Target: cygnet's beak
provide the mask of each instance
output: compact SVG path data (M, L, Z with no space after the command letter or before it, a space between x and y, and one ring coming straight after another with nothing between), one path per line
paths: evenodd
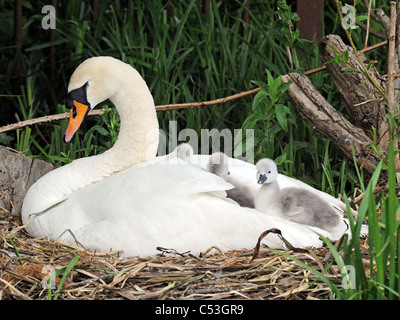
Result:
M259 180L257 182L258 184L262 184L266 182L267 180L267 176L264 174L260 174Z
M68 126L65 133L65 142L69 142L72 138L75 133L79 128L82 122L90 109L88 105L73 100L73 108L71 108Z

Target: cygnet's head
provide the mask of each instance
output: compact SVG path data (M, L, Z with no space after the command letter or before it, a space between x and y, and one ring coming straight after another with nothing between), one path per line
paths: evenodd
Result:
M189 163L194 153L193 149L191 145L187 143L183 143L179 145L178 145L176 149L176 156L181 159Z
M218 153L213 153L210 157L210 159L207 168L208 171L219 176L223 178L230 174L228 164L228 158L224 153L216 152Z
M256 165L257 172L256 176L258 185L259 184L271 183L276 180L278 173L277 167L274 161L270 159L266 158L263 159L259 160Z
M65 136L66 143L70 141L75 133L78 129L88 112L101 102L107 99L112 99L120 89L128 83L127 79L130 79L129 83L135 83L135 88L142 89L144 81L138 72L132 66L112 57L101 56L87 59L78 66L72 75L68 87L68 92L65 103L66 107L70 110L70 117L68 127Z

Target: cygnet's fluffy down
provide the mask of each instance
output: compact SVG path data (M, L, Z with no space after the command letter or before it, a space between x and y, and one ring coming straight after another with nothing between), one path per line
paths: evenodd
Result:
M177 154L177 157L187 162L190 162L192 155L193 157L194 151L191 145L187 143L183 143L179 145L178 145L175 150Z
M257 173L257 182L262 185L255 198L255 207L258 211L273 215L279 215L289 220L311 226L318 227L330 231L337 227L341 222L339 215L323 200L308 190L293 187L280 189L276 179L278 174L277 167L274 161L270 159L263 159L256 163Z
M234 186L234 188L226 191L227 197L237 202L240 206L254 208L254 198L249 188L243 184L229 176L230 175L227 156L223 153L218 152L211 154L209 162L207 168L208 171L219 176Z

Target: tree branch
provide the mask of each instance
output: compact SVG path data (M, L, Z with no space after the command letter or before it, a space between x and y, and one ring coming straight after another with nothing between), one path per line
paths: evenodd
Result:
M373 11L371 11L371 16L374 20L382 25L385 29L388 35L390 28L390 20L389 18L381 8L377 8L379 9L376 9L376 13ZM367 8L368 8L368 0L364 0L364 3Z
M356 24L364 30L366 31L369 30L368 32L372 35L383 40L387 40L387 35L374 29L370 28L368 29L367 25L359 21L357 21Z
M261 88L256 88L251 90L243 92L230 96L209 101L188 103L164 105L156 106L156 111L167 111L177 109L194 108L214 105L218 104L222 104L226 102L234 100L257 93ZM69 111L65 113L45 116L16 123L0 127L0 133L2 133L41 123L43 123L60 120L68 119L70 114ZM91 110L87 115L91 116L101 115L106 111L103 109L98 110Z
M362 67L352 48L344 43L342 39L336 35L330 35L322 39L320 58L325 63L334 59L337 55L347 51L348 55L347 63L353 68L359 70L359 72L346 72L342 71L343 65L332 63L326 65L335 84L343 98L350 117L350 121L359 128L363 129L365 134L372 138L371 130L372 126L377 130L379 137L385 132L387 126L386 109L381 102L383 98L374 85L370 82L365 80ZM380 87L385 87L386 83L379 74L375 67L372 64L368 71L375 82L380 82ZM359 57L366 62L365 56L359 52Z
M391 8L390 19L389 41L388 58L388 83L387 81L388 112L393 116L397 116L399 112L396 101L395 84L395 76L396 72L395 67L396 45L396 27L397 15L396 2L392 1L390 3ZM400 166L399 155L397 154L395 158L395 164L396 172L400 174ZM398 149L398 141L394 140L393 146L395 153ZM390 129L395 130L395 127Z
M388 61L388 80L387 85L388 107L388 112L395 116L398 114L398 109L396 105L395 96L395 76L396 72L395 67L396 45L396 22L397 20L396 3L393 1L390 2L391 8L390 29L389 34L389 38Z
M373 141L365 135L363 131L348 121L345 117L329 104L326 100L315 88L307 77L293 72L292 74L283 76L281 81L286 82L292 80L287 93L294 103L297 111L304 120L311 124L314 130L321 133L326 137L340 150L345 154L347 158L352 159L352 153L354 148L356 161L360 165L364 163L364 167L368 172L373 173L379 160L372 154L367 159L368 151L368 145L372 145Z

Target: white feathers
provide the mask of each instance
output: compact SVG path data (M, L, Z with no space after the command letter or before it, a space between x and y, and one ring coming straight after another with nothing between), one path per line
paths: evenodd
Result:
M245 207L254 208L254 194L248 186L243 183L238 179L231 177L231 175L228 164L228 157L223 153L217 153L211 154L207 168L208 171L215 174L219 176L234 186L232 189L226 191L227 193L227 197L237 202L240 206Z
M89 82L87 99L92 108L107 97L115 104L121 119L121 126L118 139L112 148L97 156L76 160L70 164L54 170L37 181L29 190L23 203L22 216L24 224L30 220L27 231L37 237L47 236L73 243L77 240L86 248L103 251L122 250L125 256L144 255L155 255L159 246L196 254L214 245L223 250L230 250L254 247L260 234L269 228L278 228L285 239L295 247L321 246L322 242L316 232L332 238L331 234L324 230L299 224L277 217L270 216L253 209L241 207L225 196L234 187L229 181L236 181L247 188L246 194L253 199L259 188L254 178L256 171L255 166L232 158L228 159L230 173L228 181L205 170L209 161L209 156L193 155L190 149L183 145L169 155L155 158L158 136L158 124L153 99L145 83L136 70L121 61L108 57L99 57L86 60L74 73L69 84L69 90L76 89ZM331 206L337 205L338 200L293 179L278 174L278 183L308 189L327 198ZM277 235L269 234L262 242L270 247L286 249L285 245ZM45 212L40 215L33 215L38 212Z
M308 190L294 187L280 188L276 179L278 175L277 167L274 161L270 159L263 159L256 163L257 175L256 179L258 183L262 185L255 198L255 208L261 212L271 215L280 216L286 219L303 224L321 228L333 232L337 227L341 228L343 221L341 218L327 202Z

